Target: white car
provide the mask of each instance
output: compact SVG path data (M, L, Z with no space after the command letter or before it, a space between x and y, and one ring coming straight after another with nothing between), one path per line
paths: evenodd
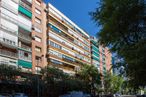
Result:
M14 97L28 97L26 94L22 93L16 93L15 92Z

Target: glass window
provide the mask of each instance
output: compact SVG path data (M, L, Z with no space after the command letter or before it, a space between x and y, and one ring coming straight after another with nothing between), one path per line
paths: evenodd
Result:
M49 41L49 44L54 47L59 49L63 48L61 46L51 41Z
M41 33L42 32L40 28L36 27L34 27L34 28L36 32Z
M41 4L41 2L37 0L35 0L35 3L40 6Z
M41 24L41 19L40 19L36 17L35 19L35 23L36 22L39 24Z
M40 52L41 52L41 48L37 46L35 47L35 51Z
M43 41L42 40L40 37L36 36L35 37L35 41L39 42Z
M39 9L35 8L35 13L39 14L40 16L41 12Z

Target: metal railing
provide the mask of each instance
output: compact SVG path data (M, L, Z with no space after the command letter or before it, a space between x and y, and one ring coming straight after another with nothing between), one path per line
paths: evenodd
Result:
M31 57L27 57L20 55L19 54L19 59L21 59L31 62L32 60L32 58Z
M18 54L13 52L0 49L0 54L3 55L10 56L11 57L18 58Z
M31 43L31 39L32 40L30 36L26 35L21 32L19 32L18 36L23 39L27 41L30 41Z
M31 51L31 47L21 44L21 46L19 46L19 47L29 51Z

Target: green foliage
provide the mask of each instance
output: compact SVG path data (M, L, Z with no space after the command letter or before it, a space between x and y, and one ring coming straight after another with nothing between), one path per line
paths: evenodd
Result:
M15 67L16 66L4 65L0 65L0 80L14 81L15 81L15 77L18 76L21 70Z
M122 63L126 70L126 73L131 82L130 83L134 88L138 88L140 86L145 86L146 84L146 62L145 64L146 56L145 58L146 52L146 39L145 20L144 13L145 7L143 2L142 1L144 0L102 0L99 7L95 10L97 11L91 13L91 15L94 21L102 27L100 31L100 33L98 33L100 43L106 46L110 46L111 48L110 50L116 53L123 59Z
M85 86L83 82L84 81L82 81L79 79L75 78L75 76L72 76L65 73L61 70L57 68L53 67L48 67L50 66L44 68L44 70L43 68L41 72L42 76L43 87L45 91L44 90L44 94L45 96L54 97L58 97L58 96L66 93L70 91L85 91Z
M111 93L113 94L121 91L122 87L124 81L122 77L116 75L108 74L104 76L104 81L103 79L104 87L104 91L106 94Z
M79 80L80 78L83 82L84 80L84 84L85 82L87 89L88 87L87 91L88 91L94 95L96 94L94 93L98 90L101 83L100 74L97 68L92 65L90 66L91 65L86 65L84 64L80 71L77 73Z

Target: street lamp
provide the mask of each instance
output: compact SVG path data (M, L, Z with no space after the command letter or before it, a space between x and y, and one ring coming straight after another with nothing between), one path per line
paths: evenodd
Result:
M40 97L39 94L40 96L39 91L40 93L40 89L39 82L40 84L39 79L39 73L38 66L39 68L39 63L41 60L41 58L45 55L42 55L42 56L38 58L37 63L37 71L36 69L37 73L36 71L37 77L37 85L38 83L37 88L37 97Z

